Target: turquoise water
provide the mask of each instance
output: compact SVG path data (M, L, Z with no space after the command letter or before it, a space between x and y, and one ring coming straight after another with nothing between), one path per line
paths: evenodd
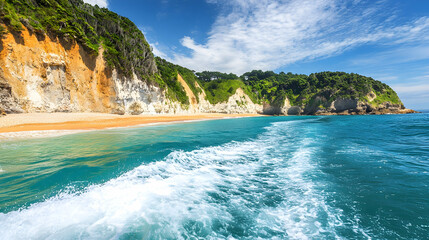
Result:
M429 114L409 115L294 117L266 117L218 120L169 125L90 132L51 138L0 142L0 239L372 239L429 239Z

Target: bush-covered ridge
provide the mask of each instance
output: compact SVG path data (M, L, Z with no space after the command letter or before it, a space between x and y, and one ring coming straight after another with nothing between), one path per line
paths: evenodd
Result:
M288 97L292 105L305 105L316 95L325 97L330 103L338 98L351 99L357 99L363 101L368 102L367 96L370 92L374 92L377 96L376 101L380 98L395 104L401 104L400 100L396 93L387 85L372 78L353 73L337 72L324 72L309 74L311 75L286 73L282 72L278 74L270 71L265 72L259 71L252 71L242 75L241 78L246 84L251 86L253 91L258 94L258 99L265 100L272 102L280 96L284 95Z
M25 26L29 31L34 33L41 37L45 37L45 34L56 36L67 41L74 40L81 44L85 49L94 55L98 54L99 47L103 45L104 51L104 57L106 61L111 67L115 67L119 72L127 76L131 76L133 72L139 77L143 79L149 79L142 76L152 76L156 71L153 60L153 55L150 47L141 31L127 18L118 15L105 8L101 8L84 3L82 0L0 0L0 21L4 23L10 32L14 33L18 33L23 30ZM0 35L5 33L5 29L0 29Z
M241 87L245 89L254 102L260 103L267 102L271 104L278 105L287 97L292 105L304 106L311 102L317 96L326 98L327 102L331 102L339 98L348 99L357 99L366 102L370 102L367 95L372 92L376 94L377 98L370 103L376 105L386 102L390 102L393 104L402 104L395 91L385 84L372 78L363 76L358 74L341 72L324 72L309 74L311 75L286 73L282 72L278 74L271 71L254 70L243 74L239 78L242 83ZM223 100L234 93L231 90L240 84L230 79L219 79L219 76L230 76L230 74L220 74L216 72L195 73L204 82L205 91L213 94L208 98L212 98L214 102ZM230 91L214 91L218 89L227 89ZM218 79L211 81L207 79Z
M240 88L250 97L253 102L257 102L255 96L251 91L249 87L244 84L241 80L237 79L232 79L224 80L220 79L218 80L214 80L207 82L203 84L207 99L211 104L215 104L228 101L229 97L236 93L236 89Z
M215 104L226 101L235 93L238 88L242 88L245 93L256 103L257 99L251 90L250 86L248 86L234 74L226 74L218 72L212 72L206 71L202 73L196 73L191 70L169 62L159 57L156 57L156 63L163 82L167 85L168 89L167 95L170 99L177 100L183 104L189 104L189 100L182 86L177 80L177 74L181 75L197 98L197 102L201 90L197 85L201 86L206 94L206 98L211 104Z
M194 71L188 69L171 63L158 57L156 59L157 65L163 80L167 85L170 90L170 96L185 104L189 103L186 94L181 86L177 81L177 75L179 72L187 82L196 96L199 92L196 83L203 87L208 101L213 104L227 101L236 91L240 87L251 99L255 103L267 103L278 106L283 104L286 97L290 100L291 105L298 106L305 106L313 102L316 97L322 97L326 99L327 104L339 98L348 99L356 99L364 102L369 103L375 107L385 102L402 105L402 103L394 90L387 85L370 77L366 77L355 73L335 72L325 72L315 73L308 75L287 73L281 72L277 74L272 71L267 71L255 70L245 73L239 77L231 73L224 73L207 71L194 73ZM373 92L377 97L371 101L367 97Z
M178 74L180 74L196 97L198 102L199 100L198 96L201 91L197 86L199 80L195 75L193 71L175 64L169 62L159 57L155 58L160 75L161 80L167 87L167 94L170 99L178 101L183 104L189 104L189 100L184 89L180 83L177 78Z

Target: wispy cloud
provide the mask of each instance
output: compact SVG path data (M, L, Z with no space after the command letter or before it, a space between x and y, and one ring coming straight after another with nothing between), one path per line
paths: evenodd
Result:
M149 43L152 48L152 52L153 52L155 56L158 56L165 59L169 61L171 61L171 59L169 59L168 55L162 50L161 49L160 44L158 42L152 43L149 42Z
M108 6L108 1L106 0L82 0L86 3L88 3L92 5L98 5L99 7L103 7L107 8Z
M429 84L427 83L422 83L424 84L414 85L408 85L410 84L404 85L393 85L392 88L399 93L406 94L427 93L425 94L429 93Z
M373 78L386 83L394 81L397 81L398 80L398 76L392 76L387 74L384 74L380 75L374 75Z
M399 93L403 94L412 95L419 95L423 94L428 97L429 89L429 75L421 75L423 76L419 76L408 79L412 82L410 82L406 84L400 84L392 85L392 88Z
M302 60L308 60L335 55L354 47L369 43L386 44L401 44L408 42L429 40L429 18L424 17L400 26L393 25L395 16L384 9L384 1L377 1L307 0L207 0L208 2L221 5L225 9L223 13L219 15L210 32L206 43L197 43L190 37L186 36L181 41L182 45L191 50L191 55L175 54L172 61L196 70L214 70L226 72L242 73L252 69L272 70Z
M392 50L383 51L375 54L366 54L350 61L354 65L364 65L375 64L379 65L392 64L396 64L416 61L429 59L429 43L424 44L426 45L406 46L402 47L398 47Z

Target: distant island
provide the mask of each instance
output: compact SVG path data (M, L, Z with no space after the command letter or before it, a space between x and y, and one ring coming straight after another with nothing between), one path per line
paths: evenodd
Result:
M106 9L87 4L80 0L47 0L27 1L5 0L0 2L0 110L3 114L10 113L55 112L94 112L137 115L146 113L153 114L163 113L184 114L209 113L287 115L340 115L410 113L415 111L406 108L397 95L389 86L374 79L353 73L335 72L322 72L308 75L256 70L239 75L209 71L196 72L154 56L150 46L142 33L133 22Z

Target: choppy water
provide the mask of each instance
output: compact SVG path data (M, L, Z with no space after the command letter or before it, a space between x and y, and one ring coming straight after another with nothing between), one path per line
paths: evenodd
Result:
M274 117L233 119L171 125L101 131L51 138L0 142L0 239L372 239L429 239L429 114L411 115L296 117Z

